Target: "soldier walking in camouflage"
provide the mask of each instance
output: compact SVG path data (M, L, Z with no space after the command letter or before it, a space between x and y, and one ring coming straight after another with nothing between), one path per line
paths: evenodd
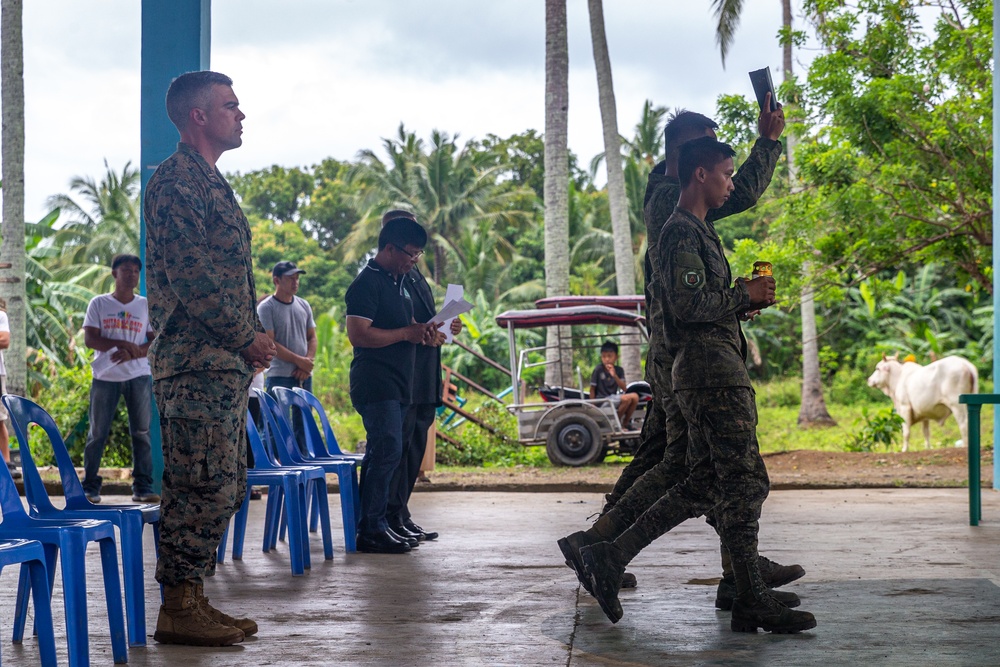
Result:
M667 490L687 477L687 424L680 410L671 385L672 358L666 348L663 333L663 300L657 284L659 263L656 251L656 242L665 223L676 207L680 192L677 164L680 146L687 141L704 136L715 137L716 123L702 114L682 110L670 120L665 129L666 158L650 174L645 195L644 214L649 249L645 258L646 307L650 338L646 362L646 378L652 389L653 399L643 427L642 444L608 496L602 515L614 507L629 488L646 472L656 477L660 488ZM762 111L758 120L759 136L748 158L733 177L734 192L722 206L708 212L706 219L712 222L753 207L768 186L781 153L781 144L778 140L784 128L783 112L780 107L775 111ZM783 566L761 556L759 565L763 578L770 588L776 588L804 576L805 570L799 565ZM735 583L728 552L720 542L723 572L715 603L718 609L730 610L735 596ZM569 565L575 569L579 561L578 549L587 542L582 531L558 541ZM795 593L774 591L774 595L790 607L799 604ZM635 576L627 571L623 576L622 587L635 587ZM706 519L718 530L715 514L709 511Z
M682 191L678 205L662 230L657 247L660 270L657 285L663 297L663 330L667 352L673 360L671 380L675 399L688 428L688 475L665 493L655 476L644 475L627 491L615 507L602 516L587 533L603 540L579 549L580 562L590 590L613 623L621 618L622 611L617 595L625 565L656 538L690 518L715 510L720 534L731 557L736 589L731 625L734 631L796 632L816 626L810 613L792 610L772 597L760 575L757 548L758 520L770 486L756 438L757 417L754 396L745 365L746 342L739 323L740 314L774 305L774 280L768 276L734 283L720 240L706 213L724 204L733 190L733 149L709 136L687 142L680 149L678 168Z
M249 388L254 368L267 367L275 351L256 314L249 225L216 163L223 152L241 146L243 116L229 77L212 71L186 73L173 81L166 95L167 114L181 135L177 151L160 164L148 184L144 202L148 299L152 326L159 334L149 350L155 395L161 419L164 471L162 486L160 553L155 577L165 589L154 638L157 642L209 646L231 645L258 631L255 621L228 616L211 606L203 591L204 578L214 571L216 551L228 522L246 493L245 425Z

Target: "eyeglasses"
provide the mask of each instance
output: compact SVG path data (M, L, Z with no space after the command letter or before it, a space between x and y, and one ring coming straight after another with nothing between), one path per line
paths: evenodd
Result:
M398 246L394 246L399 250L404 253L408 256L415 261L421 257L425 253L422 250L412 253L408 251L404 248Z

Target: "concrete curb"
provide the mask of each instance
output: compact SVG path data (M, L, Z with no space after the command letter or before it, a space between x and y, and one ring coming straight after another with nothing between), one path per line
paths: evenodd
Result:
M504 483L495 483L475 484L435 482L431 484L419 484L415 487L414 492L505 492L528 493L608 493L612 484L586 482ZM967 488L967 483L963 482L932 484L877 484L849 483L841 484L779 483L771 485L771 490L823 490L868 489L931 488ZM110 496L132 495L131 484L118 482L103 483L101 494ZM50 496L63 496L62 483L46 482L45 487ZM329 494L339 494L339 486L335 483L328 483ZM24 495L23 484L18 480L17 485L20 494Z

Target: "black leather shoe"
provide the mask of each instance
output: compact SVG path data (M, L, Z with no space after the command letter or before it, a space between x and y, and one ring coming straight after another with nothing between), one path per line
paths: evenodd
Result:
M410 545L399 541L387 531L380 533L359 533L357 537L356 551L367 553L402 554L410 551Z
M409 547L413 548L419 546L419 541L414 537L409 537L396 533L391 527L387 531L390 535L398 541L408 545Z
M403 522L403 526L412 533L416 533L422 535L424 540L434 540L439 537L439 533L427 531L410 520Z
M417 533L410 530L403 524L390 524L390 530L397 535L403 538L409 538L417 540L419 542L425 540L423 533Z

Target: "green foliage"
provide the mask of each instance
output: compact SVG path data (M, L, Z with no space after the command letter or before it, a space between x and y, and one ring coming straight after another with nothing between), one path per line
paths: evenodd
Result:
M863 426L845 446L845 451L858 451L869 452L879 450L889 451L897 437L902 431L903 419L890 407L881 408L870 415L866 406L862 411Z
M806 84L804 106L816 128L796 153L801 176L808 187L798 197L795 219L786 218L783 224L815 239L824 264L837 268L848 281L886 269L937 262L950 266L959 286L967 280L985 288L990 284L992 133L991 53L992 49L992 4L981 0L962 0L938 5L936 11L918 12L919 3L879 0L845 3L810 0L804 5L807 13L818 18L814 25L826 53L814 59Z
M516 419L502 406L490 400L475 410L477 416L498 431L495 435L471 422L466 422L457 436L461 444L457 446L444 441L438 441L436 452L437 461L445 465L494 467L507 467L538 461L527 448L518 443ZM456 437L455 432L448 432L449 436Z
M89 393L92 376L88 367L63 367L58 370L49 387L33 398L52 415L60 431L75 465L82 466L83 454L89 427ZM120 400L102 460L102 467L130 467L132 463L131 442L128 426L128 419L124 401ZM56 465L50 442L40 429L33 427L29 434L29 447L37 465Z
M349 368L354 355L345 329L339 325L340 309L335 307L326 312L316 316L317 353L314 361L313 382L313 392L321 401L329 413L354 413L349 394Z

